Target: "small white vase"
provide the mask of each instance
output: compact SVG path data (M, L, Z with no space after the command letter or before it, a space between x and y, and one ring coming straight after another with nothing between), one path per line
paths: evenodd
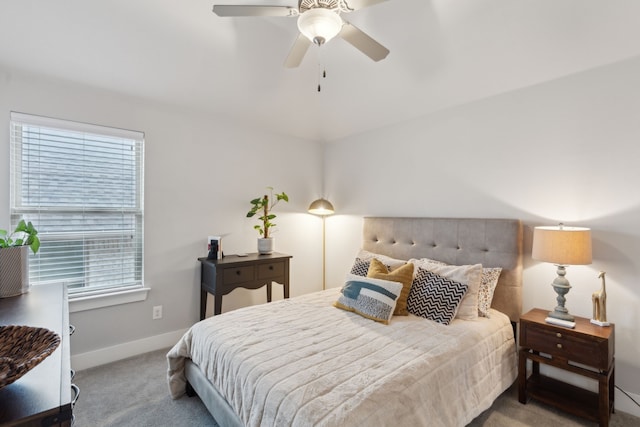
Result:
M274 248L274 238L270 237L268 238L258 238L258 253L261 254L270 254L273 252Z

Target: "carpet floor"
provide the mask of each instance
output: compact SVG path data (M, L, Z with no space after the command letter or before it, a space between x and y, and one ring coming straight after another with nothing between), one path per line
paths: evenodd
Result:
M177 400L170 399L166 378L167 365L165 356L168 348L78 372L74 381L80 388L81 392L74 411L76 427L175 427L184 426L195 427L218 426L198 397L183 397ZM557 411L532 400L525 406L518 402L516 387L511 387L494 402L493 406L470 423L468 427L576 427L585 426L592 427L598 424ZM640 427L640 419L624 413L617 412L611 416L610 427Z

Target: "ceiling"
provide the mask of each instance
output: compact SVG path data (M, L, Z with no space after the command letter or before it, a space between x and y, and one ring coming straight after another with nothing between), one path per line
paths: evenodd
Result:
M297 5L295 0L144 0L1 0L0 5L0 65L69 80L231 120L250 126L312 140L331 141L440 110L640 55L640 0L390 0L349 14L344 17L392 51L386 59L376 63L338 37L320 48L312 46L298 69L286 69L282 65L297 35L296 18L263 17L223 18L212 13L213 4L242 4ZM327 69L321 92L317 91L320 68Z

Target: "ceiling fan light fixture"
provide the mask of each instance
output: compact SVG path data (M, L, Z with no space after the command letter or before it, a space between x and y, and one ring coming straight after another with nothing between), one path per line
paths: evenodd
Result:
M318 45L320 45L329 41L341 32L343 22L341 18L336 12L329 9L323 8L314 8L303 13L299 16L297 24L300 32L312 42Z

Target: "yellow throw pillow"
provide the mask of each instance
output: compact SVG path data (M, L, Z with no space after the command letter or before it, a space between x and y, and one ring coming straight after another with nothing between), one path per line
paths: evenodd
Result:
M413 279L414 265L411 263L407 263L390 272L385 265L376 258L372 258L367 277L384 280L398 282L402 284L402 289L393 314L405 316L409 314L407 307L407 300Z

